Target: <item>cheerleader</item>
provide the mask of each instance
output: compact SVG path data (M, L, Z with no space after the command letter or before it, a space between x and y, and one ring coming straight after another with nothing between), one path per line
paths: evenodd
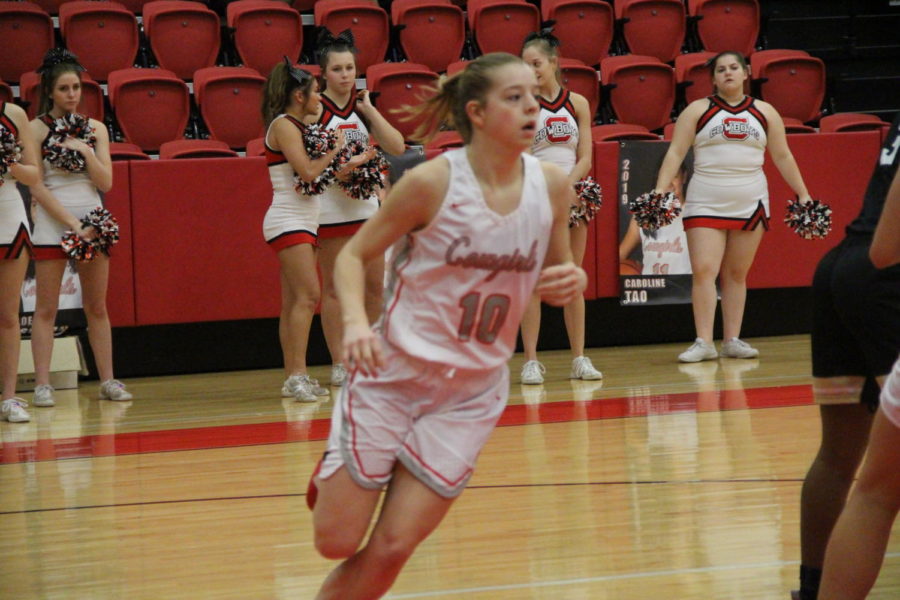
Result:
M532 144L539 110L535 75L518 57L497 52L473 60L461 73L445 81L438 93L420 109L426 132L433 132L441 122L451 122L467 144L413 169L393 187L383 207L345 247L338 258L335 277L344 317L344 356L352 370L334 412L328 448L306 500L314 506L315 547L325 558L344 559L326 579L316 598L350 600L382 598L417 546L437 527L468 482L479 453L504 409L509 390L507 362L514 350L518 325L529 297L536 291L550 304L565 305L584 290L587 279L583 270L572 262L567 226L574 190L563 171L524 153ZM370 326L365 299L365 268L396 242L384 312L374 329ZM385 486L387 493L370 536L364 541Z
M49 371L61 281L68 258L61 245L61 238L68 229L87 240L97 236L93 228L82 229L81 218L94 209L103 206L100 194L112 188L112 171L107 128L100 122L76 114L81 97L81 74L84 70L73 54L55 48L47 53L39 70L41 74L39 116L31 122L31 135L40 146L43 157L43 179L31 187L32 196L37 201L32 242L36 276L36 306L33 323L32 338L36 383L34 402L38 407L54 405L53 389L49 382ZM125 401L133 398L122 383L114 378L111 330L106 304L109 268L109 256L99 251L93 260L78 263L77 268L82 288L82 300L88 326L88 337L101 381L99 394L102 399ZM63 117L87 122L94 133L87 139L68 136L58 145L54 143L51 129ZM60 157L69 158L64 165Z
M541 107L536 135L530 151L538 159L558 165L566 172L572 185L589 175L592 165L591 113L588 102L584 97L562 87L559 65L559 41L548 29L528 35L523 45L522 58L534 70L539 86L538 101ZM602 379L602 373L593 366L590 359L584 355L585 321L585 302L583 296L578 296L564 307L564 318L573 358L570 379L597 380ZM521 384L543 384L544 367L537 359L537 346L541 315L540 299L535 295L529 303L522 321L521 331L526 362L521 371ZM575 204L569 232L571 247L575 263L581 265L585 253L588 225L594 214Z
M769 210L768 187L762 168L766 148L785 180L804 204L811 199L787 143L783 122L776 110L768 103L743 95L744 84L749 76L749 68L743 56L736 52L722 52L708 62L715 95L692 102L678 118L673 137L658 174L655 190L661 192L669 189L689 148L694 148L694 173L688 186L682 219L687 236L692 272L692 300L697 340L679 358L683 363L715 359L719 356L712 339L717 298L716 277L720 278L724 332L721 356L735 358L756 358L759 352L739 338L746 297L746 278L764 231L768 229Z
M279 335L287 378L282 387L282 395L310 403L329 393L307 374L306 356L310 326L320 295L316 264L316 255L319 203L317 195L299 192L298 187L311 184L330 173L331 164L343 145L343 134L339 132L331 149L314 158L307 152L304 137L309 127L303 124L303 118L316 114L321 106L317 80L307 71L294 68L287 59L282 63L277 64L269 74L264 91L262 106L263 119L267 126L265 141L265 154L273 190L272 204L264 217L263 231L266 241L277 254L280 263L282 304L279 325Z
M31 138L26 113L19 107L10 103L0 102L0 381L2 388L0 407L0 419L12 422L26 422L31 418L26 410L27 404L24 400L15 396L20 343L19 305L22 286L27 267L31 241L25 205L15 183L34 185L40 181L37 146Z
M375 138L384 152L394 155L404 154L405 146L403 137L378 111L373 105L368 91L355 89L357 73L352 33L348 29L335 37L322 27L317 46L318 59L325 85L319 113L313 120L329 129L341 129L347 143L356 142L369 146ZM319 221L319 245L318 260L321 271L323 286L321 317L326 342L333 360L340 355L342 332L341 314L333 283L334 264L338 253L351 237L378 208L379 200L375 195L362 200L351 198L335 183L322 194ZM366 279L366 305L370 319L375 321L381 308L384 272L384 260L369 263ZM346 370L341 362L335 362L331 369L331 385L343 385L346 378ZM347 165L336 175L340 179L347 179L353 166Z

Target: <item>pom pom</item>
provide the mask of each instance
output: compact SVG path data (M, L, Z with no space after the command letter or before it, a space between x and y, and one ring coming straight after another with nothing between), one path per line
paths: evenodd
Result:
M93 227L97 235L93 240L89 241L84 240L74 232L70 231L65 232L62 238L61 245L64 251L70 258L81 261L90 261L96 256L97 252L102 252L108 255L109 248L117 243L119 239L119 227L116 219L107 209L99 207L92 210L81 219L82 227Z
M315 160L323 156L334 149L337 143L337 137L335 131L326 129L318 125L314 124L305 126L302 133L305 149L310 159ZM307 182L297 175L294 179L296 192L309 196L322 194L325 190L335 180L335 167L333 161L324 171L311 182Z
M370 160L353 169L346 180L338 180L338 185L351 197L357 200L365 200L376 195L378 191L384 188L384 174L389 170L389 166L382 152L376 148L374 157ZM340 155L340 163L345 164L351 158L368 150L368 146L358 141L353 141L346 144Z
M673 192L657 193L651 191L640 195L629 201L628 208L640 228L653 231L670 224L681 214L681 202Z
M832 208L823 202L813 199L804 204L796 199L787 201L787 210L784 221L795 233L804 239L823 239L830 233L832 226Z
M72 113L56 119L50 127L50 131L43 147L44 158L52 165L58 169L70 172L84 172L86 168L86 161L81 152L63 147L63 142L68 138L75 138L85 143L92 148L96 146L96 137L87 117L76 113Z
M582 223L587 224L593 219L600 208L602 204L602 189L599 183L595 181L592 177L589 176L575 183L574 187L577 195L577 203L571 208L569 223L570 227Z
M21 159L23 149L21 144L13 132L0 123L0 187L4 182L3 178L9 170L11 166L18 163Z

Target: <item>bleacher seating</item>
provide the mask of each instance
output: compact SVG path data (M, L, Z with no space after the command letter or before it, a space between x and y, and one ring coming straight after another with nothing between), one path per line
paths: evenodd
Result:
M381 63L371 66L367 74L367 82L370 92L379 94L375 102L380 113L408 140L421 120L416 119L407 121L393 111L405 105L417 105L427 94L427 89L436 87L438 74L432 71L424 64L408 63Z
M609 3L599 0L544 0L541 4L543 21L556 21L552 32L560 41L560 52L563 57L576 59L590 66L598 65L608 54L614 35L614 26L613 9Z
M276 0L241 0L227 4L227 24L233 31L234 45L243 65L255 69L265 77L285 55L294 60L298 59L303 45L303 32L300 15L297 11L284 3Z
M389 43L389 18L384 9L364 0L321 0L315 3L314 14L316 27L325 27L335 35L347 29L352 31L358 52L356 59L358 76L365 74L369 66L384 61Z
M52 18L40 5L29 2L0 1L0 65L0 80L17 83L21 74L38 68L46 52L54 46L54 32Z
M654 56L664 62L668 63L676 60L683 46L686 32L686 10L682 0L617 0L615 4L616 18L621 24L622 34L630 52L636 54Z
M537 7L524 1L480 0L470 0L467 4L467 14L470 29L473 33L474 40L481 53L501 51L518 55L525 37L530 33L538 30L540 23L540 14Z
M246 67L208 67L197 71L194 75L194 98L212 139L224 141L230 148L244 148L249 140L260 136L264 133L260 108L265 80L257 71Z
M237 157L238 155L235 151L228 147L226 143L221 141L208 139L182 139L165 142L161 144L159 151L160 159L210 158L229 157Z
M783 117L795 118L805 123L818 119L825 94L825 67L822 60L808 55L806 52L797 50L763 50L751 56L751 66L754 82L758 89L759 97L773 105Z
M696 25L696 33L703 49L717 53L732 50L736 50L747 56L753 53L760 26L760 8L757 0L688 0L689 13Z
M86 0L78 0L60 5L60 33L68 49L78 56L80 63L99 81L106 81L110 71L127 68L133 66L139 47L138 27L134 13L118 2L97 2Z
M189 91L186 84L172 72L162 69L150 69L130 68L111 72L109 76L109 99L119 125L126 141L137 145L145 151L157 151L164 142L182 138L190 115Z
M182 79L190 79L196 70L214 65L220 49L220 25L218 16L199 2L183 0L155 0L144 5L143 22L143 29L160 67L173 71Z
M625 55L605 58L601 63L601 81L604 90L608 92L609 104L619 122L641 125L652 131L661 128L670 121L675 99L675 77L673 68L653 57L636 55Z
M459 59L465 42L465 22L462 10L447 0L395 0L391 6L393 25L399 29L399 45L408 61L427 65L434 72L444 72L448 64Z

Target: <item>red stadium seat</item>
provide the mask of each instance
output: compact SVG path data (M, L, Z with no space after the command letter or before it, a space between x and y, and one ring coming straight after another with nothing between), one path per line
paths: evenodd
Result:
M783 121L786 133L816 133L815 128L806 125L798 119L787 117L783 117Z
M236 157L240 156L224 142L215 140L195 139L180 139L162 143L160 147L160 159L206 158Z
M265 79L255 70L244 67L208 67L197 71L194 75L194 96L202 117L209 130L212 139L224 141L231 148L244 148L248 141L263 135L263 124L260 109Z
M292 0L291 7L301 13L311 13L313 10L317 0Z
M133 67L139 46L137 23L134 14L119 2L98 2L79 0L72 2L68 2L60 6L60 31L68 49L79 57L79 62L99 81L106 81L111 71Z
M281 61L285 55L295 60L299 58L303 43L302 25L300 15L296 10L277 0L243 0L227 4L227 24L234 32L234 43L243 64L260 72L263 76L267 76L276 63Z
M44 11L50 15L55 16L59 14L59 9L60 5L64 3L73 0L33 0L34 3L41 7Z
M139 160L150 160L151 157L143 152L138 145L122 142L110 142L110 153L112 161Z
M462 147L464 143L462 138L456 130L438 132L432 140L425 144L424 150L426 159L430 159L450 149L455 148Z
M553 34L560 40L560 52L563 57L579 60L589 66L598 65L608 54L614 35L613 9L609 3L599 0L544 0L541 5L543 21L554 20Z
M246 147L245 153L247 157L264 156L265 152L265 144L264 137L260 137L248 141Z
M370 67L367 73L367 86L370 91L379 93L376 103L381 114L403 135L404 139L408 139L418 125L419 120L405 121L401 120L402 115L395 114L392 109L400 108L404 105L418 105L428 93L426 89L436 87L438 74L430 70L427 66L413 63L379 63Z
M663 139L667 141L671 140L674 133L675 123L669 123L665 125L663 132Z
M102 88L87 72L82 72L81 76L82 82L82 98L77 110L81 113L102 122L105 116L104 95ZM20 99L28 104L26 110L30 119L36 118L39 102L40 74L33 72L23 73L20 80Z
M559 64L562 75L562 85L566 88L578 93L585 97L589 104L592 120L600 103L600 83L597 71L577 59L561 58Z
M837 113L832 115L824 116L820 119L819 126L821 132L862 131L875 130L884 131L890 128L890 123L883 121L875 115L860 113Z
M675 81L674 70L654 57L635 55L608 57L602 61L600 71L602 84L609 87L610 104L619 122L641 125L652 131L661 128L670 121L675 98Z
M391 6L393 25L403 28L399 34L400 46L409 61L425 65L435 72L444 72L448 64L459 59L465 40L465 22L462 10L447 0L432 0L424 2L420 0L395 0Z
M474 33L475 42L482 53L501 51L519 55L525 37L530 33L538 30L540 25L540 15L537 7L524 1L482 0L470 0L467 5L470 30Z
M738 51L747 56L752 54L759 33L760 21L760 9L757 0L688 0L689 15L697 19L697 36L704 49L715 53L732 50Z
M616 18L623 21L622 32L631 53L643 55L654 56L667 64L677 59L684 43L686 24L686 10L682 0L617 0L615 4Z
M659 136L650 132L647 128L637 125L620 123L616 124L599 125L591 128L592 141L638 140L660 140Z
M803 51L789 50L766 50L755 53L751 58L751 65L754 81L759 85L759 97L773 105L782 117L796 118L803 122L815 121L819 116L825 92L825 65L820 59L810 56Z
M155 151L165 142L183 137L190 113L189 91L186 84L172 72L164 69L147 69L132 68L111 72L109 78L109 99L119 125L127 141L137 145L146 151Z
M448 64L446 72L447 76L452 76L460 71L464 70L469 62L468 60L460 60Z
M676 84L684 90L686 105L698 99L707 97L713 94L712 78L706 65L707 61L716 55L711 52L696 52L698 53L683 54L676 57L674 62L675 70Z
M122 3L129 10L136 15L142 15L146 10L146 5L152 0L115 0ZM107 1L105 0L92 0L95 1Z
M14 94L12 89L9 85L2 81L0 81L0 102L13 102L14 98Z
M36 70L40 65L46 52L55 45L54 38L54 27L51 17L39 6L30 2L22 2L0 1L0 65L0 79L9 82L18 82L22 73Z
M314 13L316 26L324 26L335 35L349 28L353 33L355 46L359 49L356 59L358 77L366 73L369 66L384 61L389 43L389 19L387 13L382 8L364 0L323 0L315 3Z
M175 72L181 79L190 79L199 68L214 66L220 47L220 28L219 17L211 10L199 2L183 0L155 0L144 5L143 22L144 31L160 67Z

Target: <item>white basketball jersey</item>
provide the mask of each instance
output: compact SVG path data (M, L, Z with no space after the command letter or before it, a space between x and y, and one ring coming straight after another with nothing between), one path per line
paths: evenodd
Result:
M538 279L550 239L552 212L547 187L539 161L523 153L524 178L520 205L508 215L500 215L488 207L468 160L465 147L446 152L441 156L450 163L449 186L442 205L431 222L421 230L409 234L394 247L385 294L385 309L377 327L387 341L414 357L465 369L490 369L504 364L513 355L520 320Z
M651 232L640 229L643 258L642 275L691 274L690 257L688 251L686 236L681 219L677 218L673 223Z
M763 114L755 105L755 100L749 96L736 106L731 106L716 95L708 97L709 107L698 121L694 143L694 174L706 179L715 178L718 185L743 185L761 172L767 140L767 122Z
M552 163L561 167L567 174L571 172L576 163L576 154L579 138L579 132L573 104L568 90L561 88L560 93L554 101L548 102L542 98L538 98L541 109L538 119L536 135L531 150L532 155L543 161Z

